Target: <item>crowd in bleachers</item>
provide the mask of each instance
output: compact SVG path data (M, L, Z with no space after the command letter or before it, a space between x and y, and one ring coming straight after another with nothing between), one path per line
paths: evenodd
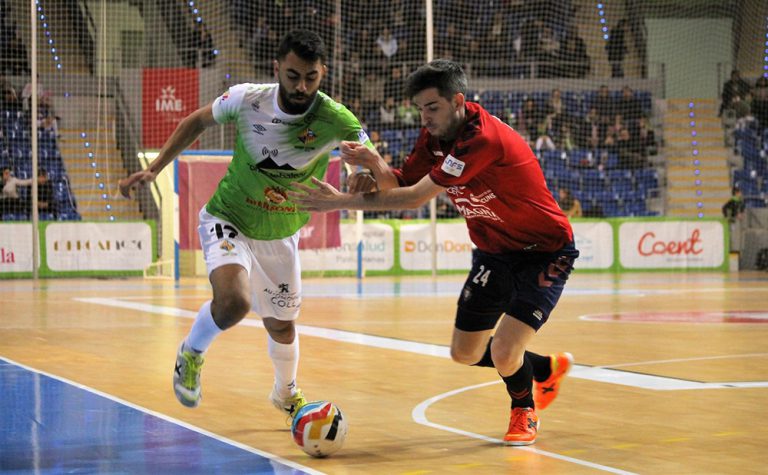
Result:
M30 114L19 102L0 109L0 168L3 172L0 188L3 192L0 196L0 220L6 221L29 220L31 208L32 161L31 159ZM55 117L49 114L50 110L42 106L38 119L38 211L41 220L76 220L80 218L76 210L76 201L70 190L68 180L57 142L57 131L55 127Z
M743 159L743 167L733 170L732 183L735 188L739 189L747 207L767 207L766 196L768 196L768 77L760 76L753 85L741 77L738 71L734 70L729 80L724 83L721 98L720 114L731 134L735 150Z

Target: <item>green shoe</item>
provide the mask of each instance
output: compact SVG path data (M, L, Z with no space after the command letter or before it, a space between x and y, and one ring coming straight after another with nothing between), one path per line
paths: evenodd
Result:
M295 393L291 396L283 399L279 397L273 388L269 398L275 408L276 408L288 416L291 421L299 410L302 407L307 404L307 400L303 394L302 390L297 388Z
M182 342L178 350L173 379L174 392L178 400L185 406L193 408L198 406L202 398L200 380L200 374L204 359L202 354L184 349L184 342Z

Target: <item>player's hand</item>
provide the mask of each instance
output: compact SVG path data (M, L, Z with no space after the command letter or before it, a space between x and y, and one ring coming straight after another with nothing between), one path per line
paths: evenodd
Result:
M119 180L118 185L119 191L122 196L126 198L132 198L133 193L139 186L143 186L147 183L154 181L157 175L148 170L143 170L134 173L125 178Z
M355 193L376 191L377 187L377 181L369 171L358 171L351 174L347 179L347 187L349 193Z
M375 163L377 156L373 151L363 144L359 142L349 141L342 141L339 148L341 159L347 164L369 168Z
M295 182L291 184L296 191L292 190L286 190L287 196L302 210L307 211L326 212L342 208L345 195L329 184L312 176L312 183L317 186L314 188L301 183Z

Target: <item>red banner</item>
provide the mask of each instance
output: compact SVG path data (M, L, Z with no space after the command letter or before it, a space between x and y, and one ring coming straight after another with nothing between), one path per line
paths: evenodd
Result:
M142 140L144 148L160 148L175 129L180 121L199 107L199 81L197 69L175 68L152 68L143 70L142 79ZM190 148L196 148L195 144Z

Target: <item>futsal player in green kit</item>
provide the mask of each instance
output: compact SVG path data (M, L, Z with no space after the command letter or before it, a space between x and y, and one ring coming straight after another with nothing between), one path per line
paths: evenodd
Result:
M174 393L183 406L196 407L201 401L200 375L206 350L220 333L236 325L251 309L261 317L268 334L268 352L274 367L275 382L269 398L274 406L292 418L307 399L296 385L299 356L299 341L295 325L302 299L301 274L298 250L299 231L310 219L309 213L300 211L284 192L291 182L310 183L312 177L323 179L328 166L330 153L342 140L357 141L373 147L357 118L347 109L318 90L327 70L325 45L317 34L307 30L297 30L287 34L281 41L274 64L275 84L241 84L233 86L214 101L184 118L146 170L135 173L120 181L120 192L127 197L136 186L151 181L208 127L234 121L237 131L232 161L212 198L200 212L199 234L214 297L202 305L189 333L179 346L173 378Z

